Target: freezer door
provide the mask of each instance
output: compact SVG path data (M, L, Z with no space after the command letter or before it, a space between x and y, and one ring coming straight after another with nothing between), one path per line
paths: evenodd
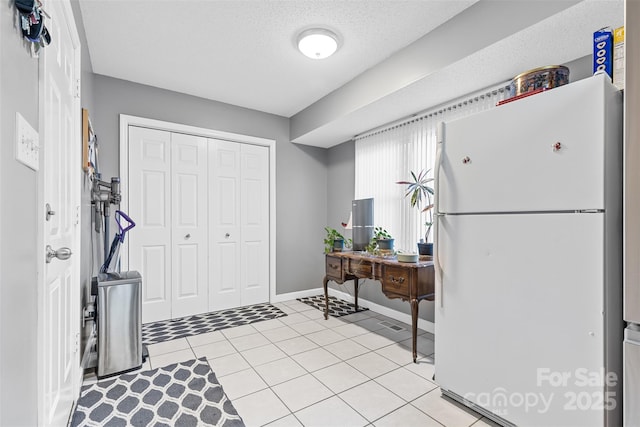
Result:
M440 164L437 168L438 211L445 213L475 212L556 211L605 208L605 173L617 176L617 192L621 194L621 159L620 120L621 98L612 86L600 75L498 107L488 111L444 124L439 147ZM617 110L617 138L612 126L606 126Z
M448 215L440 219L437 255L440 261L442 276L435 276L442 301L435 309L435 379L442 389L451 391L517 425L600 426L604 424L603 399L617 397L603 394L602 379L605 363L603 307L606 287L620 289L620 283L603 283L603 213L586 214Z

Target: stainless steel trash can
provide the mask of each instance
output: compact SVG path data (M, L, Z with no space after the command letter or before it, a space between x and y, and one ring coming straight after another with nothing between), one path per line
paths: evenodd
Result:
M97 277L97 327L98 355L97 376L102 377L141 367L143 361L142 346L141 309L141 275L136 270L118 273L100 273Z

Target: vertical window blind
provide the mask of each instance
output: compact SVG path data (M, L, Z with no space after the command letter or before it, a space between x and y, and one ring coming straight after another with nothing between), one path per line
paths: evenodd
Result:
M416 244L426 233L425 223L428 214L411 207L409 199L405 198L405 185L396 184L397 181L410 181L412 171L417 175L423 170L429 170L429 177L433 177L436 149L436 130L439 123L466 116L495 107L498 102L508 97L507 82L441 105L404 120L370 131L355 138L355 199L374 197L374 224L385 229L395 238L395 249L403 251L416 251Z

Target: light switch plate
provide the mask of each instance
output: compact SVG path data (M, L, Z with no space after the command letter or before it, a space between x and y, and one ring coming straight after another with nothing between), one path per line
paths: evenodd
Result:
M39 169L39 134L26 120L20 113L16 112L15 143L15 156L17 160L36 171Z

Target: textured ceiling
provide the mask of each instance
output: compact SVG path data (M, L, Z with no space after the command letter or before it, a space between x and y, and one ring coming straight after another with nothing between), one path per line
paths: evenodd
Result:
M592 52L592 32L604 26L620 27L624 22L624 2L616 0L586 0L578 3L531 26L526 27L503 39L445 67L413 83L359 109L340 116L323 126L319 126L294 141L298 143L327 148L348 140L354 136L370 130L489 86L507 81L521 72L544 65L561 64L589 56ZM570 79L586 77L572 74Z
M473 91L508 79L526 70L545 65L566 63L590 55L593 31L604 26L618 27L623 23L623 0L327 0L126 0L79 0L94 73L105 75L291 118L291 139L297 143L323 147L331 147L369 130ZM302 31L313 26L324 26L336 32L342 39L340 51L326 60L318 61L307 58L295 49L295 37ZM581 73L589 73L583 61L578 68Z
M399 0L327 0L264 0L208 1L186 0L123 1L113 0L80 0L93 71L100 74L289 117L303 109L422 36L468 7L476 1L446 0L442 1L424 0L403 1ZM342 39L342 46L334 56L321 61L306 58L295 49L296 34L314 25L333 29Z

